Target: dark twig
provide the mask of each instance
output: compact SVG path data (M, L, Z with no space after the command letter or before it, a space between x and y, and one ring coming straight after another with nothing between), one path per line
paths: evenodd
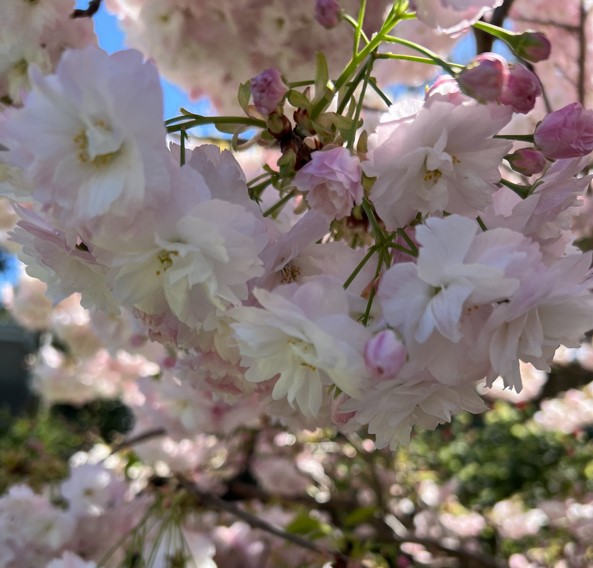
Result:
M586 26L586 21L588 13L586 9L584 0L580 1L579 6L578 44L579 55L578 60L579 70L578 68L577 88L578 100L581 104L585 105L586 85L586 61L587 49Z
M348 557L340 552L323 547L301 537L297 535L289 533L282 529L242 509L233 503L224 500L210 492L204 491L197 486L181 476L177 476L179 483L191 494L198 499L200 503L204 504L218 510L224 511L244 521L253 528L262 530L298 546L329 558L347 561Z
M474 32L476 40L476 48L477 54L487 52L491 52L495 38L492 36L480 30L474 29ZM508 15L513 4L513 0L506 0L500 7L496 8L489 23L496 26L503 27L504 22Z
M85 9L76 9L72 12L70 16L72 19L85 18L92 18L98 11L101 5L102 0L89 0L88 7Z
M122 450L132 446L139 443L144 442L148 440L166 435L166 430L163 428L157 428L140 433L135 436L122 441L122 442L113 446L110 456Z

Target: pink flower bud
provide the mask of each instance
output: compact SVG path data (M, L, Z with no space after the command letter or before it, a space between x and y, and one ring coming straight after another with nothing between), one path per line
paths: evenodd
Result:
M551 44L547 37L542 32L527 31L519 35L513 48L513 50L517 56L527 61L534 63L541 61L546 60L550 57L551 49Z
M342 392L336 397L331 397L330 408L330 418L333 424L338 426L342 426L346 424L356 415L356 411L344 411L342 407L352 399L349 396Z
M539 80L536 75L520 64L509 66L509 73L501 94L497 100L502 104L512 107L515 112L525 114L531 111L535 107L536 99L541 93L541 88Z
M593 111L583 109L580 103L575 102L547 115L537 127L534 134L535 144L547 158L554 159L574 158L584 156L593 151Z
M349 215L354 205L362 202L364 191L361 182L362 173L359 158L351 154L349 150L343 147L337 147L332 149L314 152L311 161L298 171L294 179L294 184L298 190L306 192L306 200L313 209L332 218L341 219Z
M367 368L376 379L389 379L394 377L402 367L406 358L406 351L403 344L392 330L388 329L380 332L367 342L364 352L364 359Z
M544 168L547 162L543 154L538 150L531 148L523 148L506 157L514 170L526 176L530 176L541 172Z
M458 82L461 88L467 95L481 102L486 102L495 101L502 93L503 87L507 80L509 72L507 63L501 56L491 53L484 53L479 55L463 69L457 77Z
M331 29L337 26L341 19L341 11L338 0L317 0L315 8L315 18L325 29Z
M269 68L261 73L251 80L251 92L254 103L258 111L264 115L268 115L275 111L281 103L288 90L288 88L282 79L280 71L275 68Z

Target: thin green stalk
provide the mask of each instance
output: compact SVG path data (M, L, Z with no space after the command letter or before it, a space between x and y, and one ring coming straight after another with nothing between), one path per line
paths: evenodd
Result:
M385 41L402 45L419 52L425 55L429 59L442 68L450 74L455 76L455 72L451 64L443 59L436 53L414 42L406 39L388 35L384 37Z
M406 243L413 252L414 250L415 256L418 256L418 248L417 246L411 238L406 232L404 229L398 229L398 233Z
M355 111L351 129L348 136L347 145L349 149L353 149L356 136L358 122L361 114L367 87L370 79L374 59L370 57L366 65L366 69L363 81L360 96Z
M507 187L512 190L524 200L529 194L531 190L531 187L516 184L502 178L499 183Z
M482 231L485 232L488 230L484 222L483 221L480 216L477 216L476 220Z
M379 96L385 103L388 107L391 106L392 102L388 97L376 84L374 80L371 80L369 83L371 87Z
M209 117L198 115L186 115L194 117L193 120L189 120L185 123L172 125L167 126L167 132L170 133L187 130L195 127L209 124L220 125L234 125L232 124L257 127L264 129L267 127L266 122L262 120L248 117L234 116L226 117Z
M372 226L376 241L378 245L383 245L387 240L383 231L378 223L371 206L370 202L365 198L362 204L363 209Z
M343 286L344 289L347 289L373 255L377 252L376 246L372 246L367 253L348 278L344 283Z
M361 0L358 18L353 47L353 57L357 55L359 47L361 34L368 45L369 41L364 33L363 28L364 19L365 17L367 0Z
M388 52L384 52L376 55L376 59L384 59L399 60L415 62L419 63L426 64L434 65L434 60L427 57L415 56L411 55L399 54ZM463 69L464 66L453 62L446 62L452 69L454 68Z
M395 12L393 7L389 16L380 31L374 36L370 40L357 55L352 58L334 84L334 91L339 92L342 87L347 84L350 78L355 72L363 61L374 51L380 46L386 36L397 24L403 17L399 13L394 16ZM313 108L310 116L314 120L323 112L330 103L333 97L333 92L327 92L316 104Z
M282 198L275 204L268 209L263 213L263 217L267 217L273 214L275 211L280 209L294 196L295 190L292 190Z
M533 135L517 135L512 134L508 135L496 135L492 138L500 139L518 141L530 142L533 143L534 139Z
M358 47L361 36L367 45L370 42L363 30L358 28L358 22L351 16L347 14L343 14L343 20L347 22L353 28L355 32L354 45L353 56L355 56L358 51Z
M406 248L401 245L394 243L388 243L386 246L390 248L395 249L406 254L413 257L417 257L418 253Z

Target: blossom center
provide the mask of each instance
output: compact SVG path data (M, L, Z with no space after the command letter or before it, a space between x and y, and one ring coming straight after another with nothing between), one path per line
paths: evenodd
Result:
M78 150L78 157L80 162L84 164L90 164L97 168L105 167L112 163L121 150L122 142L109 125L101 119L92 122L74 136L73 140Z
M158 277L172 267L174 262L173 258L179 255L178 251L172 251L162 250L158 253L157 258L160 264L160 269L155 270Z
M309 362L316 354L314 346L309 343L297 338L292 338L288 340L293 356L300 365L305 367L312 371L316 371L318 369L313 364Z
M281 273L281 283L286 284L291 283L296 281L300 279L301 273L301 269L297 266L290 262L282 268Z

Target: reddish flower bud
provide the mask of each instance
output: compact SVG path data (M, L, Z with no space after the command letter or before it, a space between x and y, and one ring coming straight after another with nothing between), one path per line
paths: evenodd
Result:
M536 75L520 64L509 66L509 73L501 94L497 101L504 105L511 106L515 112L525 114L531 111L535 107L536 99L541 93L541 88L539 80Z
M486 102L495 101L502 93L503 87L507 80L509 72L507 63L503 57L493 53L484 53L479 55L466 66L456 78L463 92L469 96L481 102Z
M251 92L254 103L258 111L264 115L268 115L275 111L281 103L288 90L287 85L283 82L281 74L279 70L275 68L271 68L264 71L251 80Z
M532 148L522 148L507 157L508 160L514 170L526 176L530 176L541 172L544 168L547 162L545 156L539 151Z
M517 56L527 61L534 63L541 61L546 60L550 57L551 49L551 44L547 37L541 32L527 31L517 37L516 42L513 47L513 50Z
M547 115L537 127L534 134L535 144L547 158L554 159L574 158L584 156L593 151L593 111L583 109L580 103L575 102Z
M341 11L338 0L317 0L315 8L315 18L325 29L331 29L337 26L341 19Z
M380 332L367 342L364 352L364 358L367 369L371 372L374 377L380 379L389 379L394 377L399 371L405 362L406 356L406 350L403 344L392 330L388 329Z

